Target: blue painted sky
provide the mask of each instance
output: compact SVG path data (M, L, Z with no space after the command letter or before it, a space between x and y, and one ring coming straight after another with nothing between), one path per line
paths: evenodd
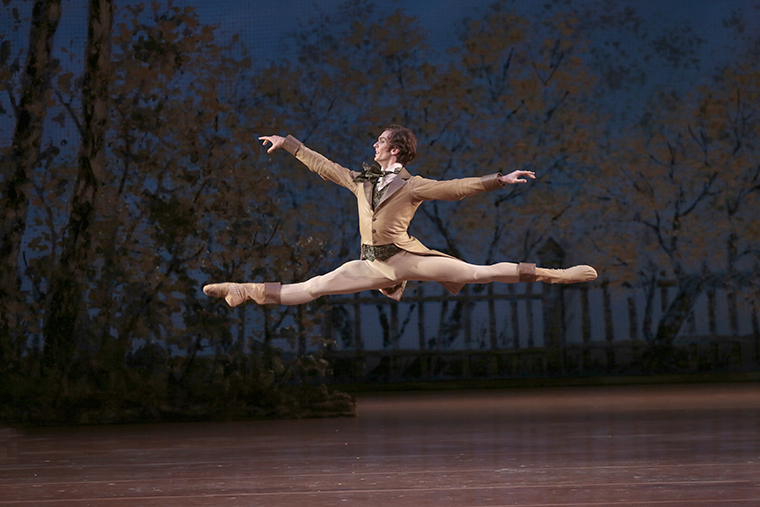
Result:
M258 56L265 59L273 58L282 51L289 51L289 35L305 22L323 13L334 18L344 0L279 0L274 10L269 2L236 0L209 1L181 0L175 4L196 6L204 21L220 25L231 32L239 31L257 52ZM760 5L756 0L617 0L614 4L629 6L635 9L653 25L665 27L683 23L690 23L707 41L703 49L705 58L719 58L728 43L722 21L733 10ZM449 44L464 19L478 17L494 0L385 0L375 12L390 11L401 8L411 15L419 18L434 47L443 48ZM518 8L527 13L543 9L544 1L516 1ZM760 30L760 12L754 8L754 16L745 18L749 28ZM582 4L584 0L575 0L573 4Z
M692 83L728 58L731 44L729 32L723 24L733 10L741 10L749 33L760 33L760 0L612 0L616 7L632 7L645 19L646 29L652 32L663 33L688 24L705 41L695 56L702 61L702 67L673 69L654 61L647 70L649 85L654 87L675 82ZM220 26L222 34L229 36L238 32L252 51L256 63L262 65L293 54L292 35L310 21L323 15L335 20L346 0L280 0L274 3L257 0L178 0L173 3L179 7L192 6L196 8L203 22ZM464 19L481 17L494 0L386 0L377 4L374 12L380 17L384 11L389 13L401 7L408 15L418 17L431 45L430 59L434 59L455 42ZM84 45L86 36L86 0L64 0L63 18L58 41L75 52ZM548 1L518 0L514 5L526 15L543 11ZM141 2L117 1L119 7ZM583 5L588 0L571 0L572 5ZM639 42L631 41L632 47Z
M311 19L323 14L335 18L344 0L280 0L274 4L257 0L177 0L174 5L196 7L203 22L220 25L225 33L240 33L261 60L270 60L291 49L290 36ZM727 32L722 23L731 11L743 8L751 14L743 18L750 30L760 31L760 3L756 0L617 0L614 4L629 6L637 10L652 25L665 27L687 22L707 40L701 56L708 58L719 58L729 42L726 37ZM410 15L418 17L433 46L437 48L444 48L449 44L465 18L479 17L494 0L417 0L413 1L387 0L375 12L392 11L400 7ZM63 0L62 20L57 41L59 45L75 49L84 45L86 34L86 0ZM543 9L544 1L519 1L516 8L529 12ZM15 3L24 16L28 16L33 2ZM142 2L116 0L117 8ZM576 0L574 4L582 4L584 0Z
M732 11L741 9L748 33L760 33L760 0L616 0L613 5L632 7L644 18L648 31L664 33L686 23L705 41L695 56L703 62L700 68L669 68L661 62L649 62L647 70L647 87L613 100L636 105L644 100L653 87L678 83L692 83L710 74L713 67L722 65L730 55L730 31L722 24ZM280 0L274 3L257 0L176 0L173 5L195 7L204 23L219 25L222 37L238 33L251 50L257 65L265 65L269 62L293 54L292 35L314 18L324 15L336 19L345 0ZM481 17L493 0L386 0L377 4L374 11L378 16L401 8L409 15L418 17L432 48L426 58L435 59L447 48L455 44L464 19ZM63 66L76 74L82 71L81 57L86 40L87 0L62 0L62 17L55 43ZM15 32L11 30L9 10L16 7L23 18L28 20L33 2L14 2L2 8L1 35L14 39L16 48L27 48L28 25ZM548 1L517 0L514 5L526 15L544 10ZM7 117L0 119L0 140L4 145L9 137ZM116 5L119 9L142 2L116 0ZM573 0L572 5L581 5L591 0ZM10 110L5 97L0 97L5 109ZM639 41L630 41L634 50Z

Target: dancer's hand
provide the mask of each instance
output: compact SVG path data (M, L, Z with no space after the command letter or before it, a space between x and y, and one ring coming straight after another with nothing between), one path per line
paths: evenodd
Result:
M508 174L500 176L499 180L503 185L507 184L526 183L527 181L524 177L535 179L535 173L532 171L518 170Z
M277 149L282 147L284 142L285 138L275 135L270 136L263 136L259 137L259 140L263 141L263 146L266 146L267 142L271 143L272 145L267 151L267 153L271 153Z

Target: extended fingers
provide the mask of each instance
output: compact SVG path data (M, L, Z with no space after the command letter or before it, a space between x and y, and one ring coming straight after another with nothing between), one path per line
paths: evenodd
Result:
M530 178L535 180L535 173L532 171L520 170L516 171L512 174L514 183L527 183L527 179L524 178L526 177Z
M262 141L262 145L265 146L267 142L271 143L272 146L267 150L267 153L270 153L277 149L277 146L275 142L275 137L273 136L262 136L258 139Z
M531 179L535 179L535 174L533 171L523 170L517 170L505 176L503 181L510 184L527 183L526 177Z

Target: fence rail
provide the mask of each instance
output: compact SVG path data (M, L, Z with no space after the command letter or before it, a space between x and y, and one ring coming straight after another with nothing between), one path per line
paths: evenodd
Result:
M365 294L330 298L321 334L333 344L325 351L338 382L378 382L446 379L502 378L606 374L635 374L667 369L692 372L757 370L760 364L760 336L756 303L728 291L711 290L701 296L674 343L671 357L655 357L646 339L645 305L652 306L651 321L657 323L677 292L674 284L664 283L648 303L643 290L613 289L604 285L567 286L535 284L507 285L501 293L493 284L476 291L469 287L455 297L443 292L429 294L421 283L398 303L383 297Z

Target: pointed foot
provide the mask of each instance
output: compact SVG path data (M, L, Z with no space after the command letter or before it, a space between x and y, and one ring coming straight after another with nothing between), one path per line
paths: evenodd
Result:
M210 284L203 287L203 291L207 296L224 298L227 303L230 307L237 307L248 299L252 299L259 304L264 304L264 285L253 283L243 284L226 282L224 283Z

